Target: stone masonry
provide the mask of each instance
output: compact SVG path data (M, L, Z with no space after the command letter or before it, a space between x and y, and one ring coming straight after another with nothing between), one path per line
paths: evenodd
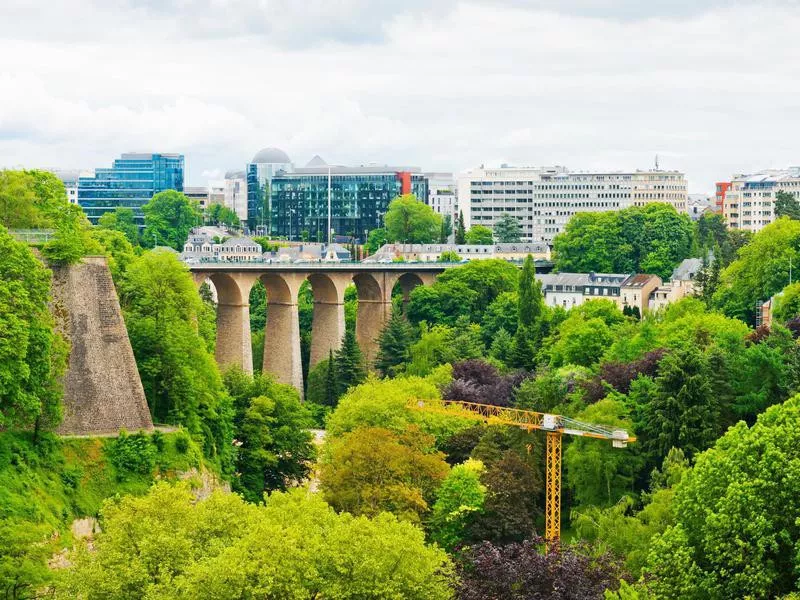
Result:
M104 434L117 432L122 428L132 431L153 429L153 425L116 293L105 257L86 257L80 264L53 268L53 309L59 329L69 339L71 346L68 368L64 381L64 419L57 432L61 434Z

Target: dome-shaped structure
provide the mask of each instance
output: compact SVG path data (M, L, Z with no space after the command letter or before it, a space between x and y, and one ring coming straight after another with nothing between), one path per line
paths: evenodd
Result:
M256 153L251 162L254 164L286 164L291 163L289 156L282 150L274 147L267 147Z

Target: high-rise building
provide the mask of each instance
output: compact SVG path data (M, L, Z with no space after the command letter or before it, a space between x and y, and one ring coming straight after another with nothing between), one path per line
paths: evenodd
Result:
M335 234L365 239L370 230L383 226L383 218L391 201L399 195L411 193L424 200L428 197L428 180L418 167L384 166L362 166L356 167L330 166L316 156L308 166L273 176L271 187L271 234L295 240L300 239L307 233L310 240L327 241L328 197L329 179L331 191L331 228Z
M183 154L151 153L126 153L114 161L112 168L97 168L93 176L80 177L78 181L78 202L92 223L96 223L100 216L119 207L133 208L137 223L143 227L144 219L141 209L156 193L171 189L183 192L184 183L184 158Z
M454 224L458 211L456 182L452 173L440 173L426 173L425 175L428 180L428 195L426 203L438 214L451 217Z
M259 151L247 165L246 173L247 213L246 217L250 231L266 232L268 226L269 208L267 204L270 196L271 181L279 173L289 173L293 171L294 166L289 157L284 151L273 147L268 147Z
M731 186L731 182L716 182L716 188L714 210L716 213L723 214L724 210L725 198L727 192Z
M245 171L228 171L225 176L223 193L224 195L224 205L235 212L242 222L246 222L248 217L248 197L247 176Z
M458 208L463 212L466 226L483 225L491 228L499 217L507 213L518 218L521 224L523 241L552 243L553 238L562 231L571 217L578 212L593 212L617 210L653 202L669 203L680 212L687 211L687 186L684 174L676 171L572 172L564 167L513 167L504 165L498 168L482 167L465 172L458 178Z
M776 194L781 191L792 194L795 198L800 199L800 167L791 167L787 169L771 169L748 175L738 175L731 180L722 196L722 211L728 227L756 232L775 221L774 203ZM718 183L717 188L723 185Z

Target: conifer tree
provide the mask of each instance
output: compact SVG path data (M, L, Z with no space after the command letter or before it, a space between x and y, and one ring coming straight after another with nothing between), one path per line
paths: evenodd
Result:
M394 309L390 319L379 336L379 351L375 363L376 368L380 371L383 376L392 376L399 372L401 366L408 361L410 354L410 347L413 340L413 329L399 309Z
M455 244L466 244L466 232L463 215L463 212L460 211L458 216L457 225L455 236Z
M329 358L327 362L327 370L325 388L324 404L328 406L335 407L338 400L338 385L336 364L332 349L329 352Z
M352 328L347 328L342 346L334 355L335 368L336 372L337 396L339 397L345 393L350 387L360 384L366 379L366 372L363 355L360 350L356 341L355 334Z
M518 327L515 335L510 358L512 364L517 367L531 369L535 366L535 354L536 344L540 341L541 337L544 303L541 288L541 283L535 279L535 267L532 255L527 255L520 275L518 296L519 300L519 315Z

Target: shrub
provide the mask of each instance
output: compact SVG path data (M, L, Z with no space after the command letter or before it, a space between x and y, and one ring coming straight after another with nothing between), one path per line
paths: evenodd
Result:
M150 474L155 466L155 449L146 435L142 432L131 435L122 430L117 438L107 445L107 453L112 464L120 474L134 473L139 474Z
M186 454L189 448L190 440L188 434L184 432L182 432L175 436L175 450L181 454Z

